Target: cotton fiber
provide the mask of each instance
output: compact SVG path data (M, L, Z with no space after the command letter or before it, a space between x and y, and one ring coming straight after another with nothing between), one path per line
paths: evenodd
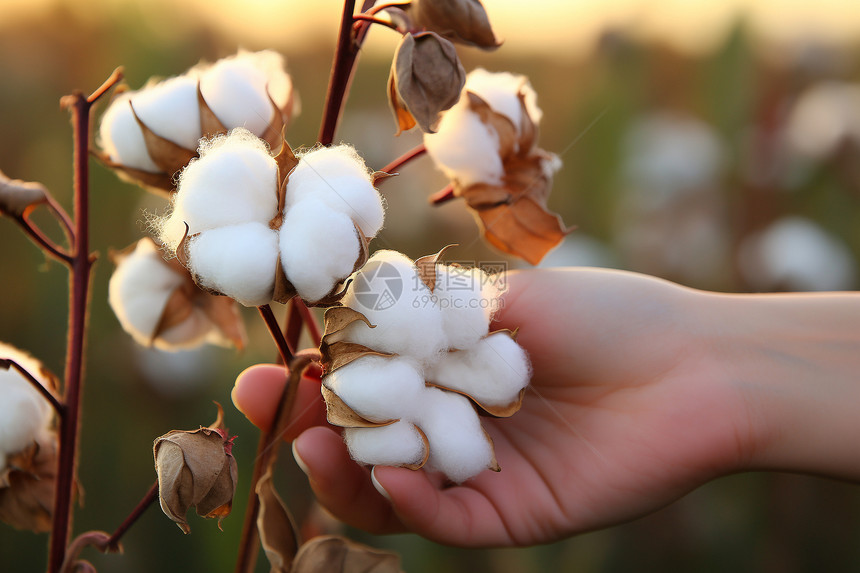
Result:
M369 465L418 465L424 458L426 453L424 440L414 425L407 421L401 420L392 424L376 428L344 428L344 438L350 453L353 458Z

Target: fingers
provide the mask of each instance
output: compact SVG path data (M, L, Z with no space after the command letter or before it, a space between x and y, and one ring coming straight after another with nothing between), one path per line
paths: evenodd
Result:
M254 365L239 374L231 394L235 405L254 425L266 430L271 426L286 380L286 374L283 365ZM296 399L291 415L291 422L284 437L285 441L292 441L303 431L311 426L327 425L324 402L320 393L319 381L312 378L302 377L298 388Z
M339 519L350 525L376 534L402 532L403 528L387 501L373 486L369 471L351 460L341 436L330 428L314 427L301 434L293 443L293 449L296 460L308 476L310 484L319 502Z
M405 528L434 541L449 545L470 547L510 545L512 540L492 502L485 494L469 485L440 489L425 471L415 471L404 468L376 466L373 471L373 479L378 489L382 490L390 501L395 513Z

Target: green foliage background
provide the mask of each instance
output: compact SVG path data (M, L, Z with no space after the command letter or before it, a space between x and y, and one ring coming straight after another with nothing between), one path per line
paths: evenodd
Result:
M189 378L197 384L183 392L161 392L145 381L140 357L107 306L107 282L113 267L106 253L136 241L146 229L143 212L163 211L165 204L92 164L92 245L100 254L93 281L80 469L84 505L76 513L75 531L115 528L153 482L151 440L171 429L191 429L214 418L213 399L225 405L241 473L234 515L225 520L222 534L213 522L191 519L192 533L186 537L153 507L125 538L125 556L86 554L101 572L230 571L235 557L257 432L231 405L229 394L235 375L250 364L274 359L275 350L252 309L245 312L252 342L243 354L230 350L207 351ZM657 44L641 44L610 34L590 59L527 55L505 47L492 54L463 49L464 64L529 74L544 112L541 146L562 154L565 166L556 179L550 203L579 234L594 237L612 248L619 197L619 152L624 131L638 113L668 107L691 112L712 124L728 142L731 158L725 177L732 235L737 241L760 214L740 180L743 131L757 122L771 99L784 105L810 80L787 63L764 62L740 26L714 54L688 58ZM603 573L635 571L844 571L860 569L860 492L852 485L802 476L751 474L719 479L653 515L628 524L536 548L467 550L439 546L412 536L374 537L354 530L347 533L366 543L399 551L408 572L487 572L572 571ZM170 13L155 21L132 5L83 18L78 11L60 9L22 21L0 22L0 168L13 178L42 181L71 210L71 131L66 113L58 108L59 97L76 89L91 91L118 65L125 66L128 84L138 88L150 75L177 75L202 58L212 60L236 51L235 42L187 18ZM0 220L0 339L31 352L57 372L62 372L67 309L66 270L45 259L10 222ZM458 242L457 259L516 263L491 251L481 242L470 216L456 200L434 210L426 205L426 196L446 183L425 158L408 166L383 188L388 204L388 224L374 247L396 248L416 257ZM384 96L389 60L367 56L362 59L339 137L355 144L373 167L380 167L420 140L414 133L396 139ZM799 192L779 195L777 212L809 216L843 239L855 254L860 253L858 190L825 166ZM287 136L294 146L315 141L335 37L321 36L318 42L284 51L304 108ZM9 573L37 571L44 567L46 538L0 525L0 570ZM282 457L279 487L300 519L309 511L309 488L286 450ZM719 282L691 286L721 290L745 290L731 268ZM840 75L856 79L857 66L848 66ZM249 49L282 47L246 44ZM267 571L262 554L257 571Z

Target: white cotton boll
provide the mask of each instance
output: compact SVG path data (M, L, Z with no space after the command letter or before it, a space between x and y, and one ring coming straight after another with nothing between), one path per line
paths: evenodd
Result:
M452 180L456 180L464 187L481 182L493 184L500 184L504 175L504 168L499 153L499 143L498 134L486 124L481 121L478 115L471 111L464 97L457 104L443 114L436 134L424 133L424 143L428 153L439 168Z
M138 117L154 133L187 149L193 150L197 148L201 133L201 129L197 91L197 78L192 75L185 75L168 79L164 81L144 88L132 94L132 104Z
M789 145L798 153L815 159L821 159L833 153L839 144L848 139L860 142L860 85L831 81L817 84L803 92L791 110L787 121L786 134Z
M430 470L442 471L453 482L460 483L476 475L489 467L493 459L493 449L484 432L477 414L468 399L461 395L429 387L425 392L422 401L423 408L419 417L414 423L426 434L430 447L430 456L425 467Z
M369 465L398 466L407 465L417 465L425 458L425 444L418 430L409 422L402 420L392 424L376 428L345 428L343 434L349 451L352 458L361 463Z
M526 352L504 331L487 337L469 349L443 354L440 358L428 371L427 376L428 382L440 385L467 394L480 404L487 406L506 406L515 400L522 389L528 385L530 378L530 364Z
M25 450L51 422L53 411L51 406L23 375L14 368L0 371L0 472L6 468L7 456ZM12 359L46 386L47 382L41 370L41 364L31 357L9 345L0 342L0 358Z
M109 282L109 303L125 331L132 335L139 344L149 345L160 320L165 305L175 289L181 287L186 278L171 268L163 261L160 251L151 240L141 240L137 245L134 251L120 261Z
M416 409L421 407L421 397L425 389L425 382L423 374L414 361L404 357L386 357L369 355L358 359L324 377L323 384L337 395L359 415L373 422L383 422L411 416Z
M158 349L173 352L195 348L207 342L214 344L225 344L220 335L216 334L218 330L213 330L213 324L202 310L195 308L185 320L163 331L153 342L152 346Z
M360 254L359 238L352 220L345 214L332 210L322 202L310 199L296 204L287 211L282 223L279 240L282 267L286 276L296 289L300 297L313 303L325 296L342 280L351 275Z
M522 108L519 97L521 91L524 96L525 105L530 118L535 124L539 123L542 117L542 112L537 105L537 95L525 76L504 72L490 72L479 67L468 74L463 91L471 91L488 103L493 110L511 119L518 131L522 131Z
M129 167L155 173L161 171L152 160L148 152L142 131L133 114L129 101L134 92L127 92L118 95L111 103L100 120L99 133L99 144L113 162Z
M356 222L367 237L374 237L382 227L384 218L384 210L381 196L373 186L371 174L363 160L351 146L342 145L334 147L319 148L300 156L300 162L290 175L287 188L286 203L287 210L293 205L311 197L322 201L332 209L346 214Z
M190 269L201 286L220 292L247 306L257 306L271 302L277 265L278 249L278 234L266 225L259 223L247 223L205 231L189 241L188 256Z
M181 173L173 211L166 220L162 229L162 239L170 248L175 248L185 234L185 224L188 223L188 234L195 234L212 228L250 222L268 223L277 213L277 164L269 154L265 144L246 130L237 129L225 137L220 137L200 146L201 157L188 165Z
M270 97L280 108L287 104L292 87L290 79L284 69L283 57L272 51L251 52L241 51L237 55L220 60L201 73L200 84L201 92L207 104L226 128L244 127L258 136L263 136L275 113Z
M442 325L442 314L429 289L420 280L413 262L407 257L397 252L384 250L377 251L359 271L352 276L353 280L341 303L363 313L376 328L370 328L362 322L358 321L350 325L340 333L340 339L359 343L378 351L389 352L414 358L419 361L432 360L438 353L447 348L447 342Z
M741 272L749 284L759 290L824 291L853 290L856 286L857 270L854 258L845 244L810 220L799 217L785 217L762 231L747 238L741 246L739 260Z
M500 293L495 279L477 267L468 268L436 264L437 281L433 294L441 309L443 317L443 325L449 348L468 348L488 334L489 323L493 312L498 309Z

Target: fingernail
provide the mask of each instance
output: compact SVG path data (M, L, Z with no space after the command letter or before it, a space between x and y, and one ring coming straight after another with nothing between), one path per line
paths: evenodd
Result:
M309 476L309 470L307 464L303 461L298 452L296 446L296 441L293 441L291 448L295 460L300 469L305 473L305 475Z
M373 485L378 492L389 501L391 501L391 498L389 494L378 481L376 475L376 466L371 470L371 477Z

